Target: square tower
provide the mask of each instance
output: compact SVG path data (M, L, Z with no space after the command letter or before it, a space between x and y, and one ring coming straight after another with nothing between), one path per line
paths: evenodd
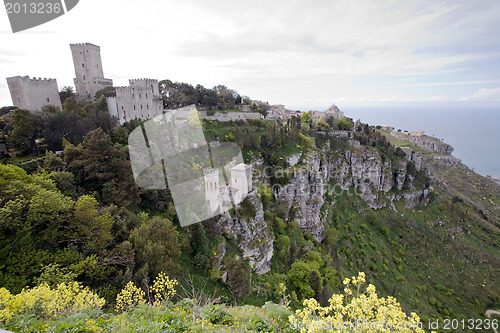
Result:
M115 87L116 91L116 108L114 105L108 110L113 110L112 115L116 116L121 124L134 119L150 119L162 114L163 112L163 101L159 91L158 80L154 79L135 79L133 80L129 80L129 86L121 87Z
M44 105L53 105L61 109L61 103L56 79L29 78L29 76L17 76L8 78L7 79L8 86L11 94L13 105L19 108L34 111L40 111Z
M239 204L248 194L248 193L252 191L252 169L251 165L247 165L242 162L231 169L231 187L236 190L233 199L235 204Z
M92 101L94 100L95 93L99 90L113 85L113 80L104 78L100 50L99 46L89 43L80 43L78 44L70 44L75 70L76 77L74 81L77 95L81 98L86 98Z

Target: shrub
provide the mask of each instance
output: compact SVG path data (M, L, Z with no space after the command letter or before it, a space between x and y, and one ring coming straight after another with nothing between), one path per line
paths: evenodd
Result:
M117 295L116 302L116 311L119 312L127 310L131 307L136 305L145 303L145 293L140 288L136 287L132 281L130 281L121 292Z
M160 272L154 281L151 289L155 295L156 304L172 299L176 293L176 289L179 284L176 279L170 279L164 272Z
M206 314L206 318L210 323L218 325L232 325L234 320L232 315L227 312L226 307L224 304L214 304L209 307Z
M54 319L85 310L96 309L101 309L105 303L104 299L100 298L89 290L88 287L84 287L77 282L71 282L67 283L61 283L54 288L50 287L44 283L31 289L23 289L22 292L16 295L11 295L9 291L4 288L0 288L0 320L5 322L16 315L21 315L34 314L37 318Z
M289 320L293 328L300 328L300 332L322 332L326 326L330 332L336 332L345 331L343 324L351 322L355 324L360 322L364 323L377 322L392 323L393 326L402 325L402 327L398 327L398 332L424 332L420 319L417 314L413 313L409 316L404 313L396 299L392 297L383 298L379 298L376 292L375 286L369 284L363 293L360 288L365 282L365 273L359 273L358 277L346 278L344 282L345 287L344 294L333 295L329 300L329 306L323 307L314 299L310 299L303 301L304 309L296 311L296 314L289 317ZM385 332L385 326L381 325L381 327L370 327L370 332Z

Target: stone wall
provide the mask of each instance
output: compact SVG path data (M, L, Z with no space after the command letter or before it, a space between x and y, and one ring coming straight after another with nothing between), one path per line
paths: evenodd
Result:
M206 111L200 111L200 114L202 118L207 120L228 121L247 120L258 119L262 119L262 115L260 113L236 112L215 112L214 116L209 116Z
M11 94L13 105L19 108L33 111L40 110L45 105L49 104L61 108L61 104L59 94L58 87L56 79L48 79L36 78L30 79L29 76L17 76L8 78L7 79L8 86Z

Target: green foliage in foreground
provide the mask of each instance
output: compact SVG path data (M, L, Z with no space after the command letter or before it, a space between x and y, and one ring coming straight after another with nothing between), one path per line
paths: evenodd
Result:
M231 307L220 304L208 306L203 309L204 317L193 321L193 312L185 305L189 302L185 302L175 305L171 304L159 307L144 305L136 306L128 311L119 314L105 313L91 310L74 314L66 318L58 320L50 320L38 319L28 316L13 318L9 324L3 327L18 332L124 332L215 332L295 332L288 321L291 312L287 311L284 307L269 303L261 307L251 306L241 306Z

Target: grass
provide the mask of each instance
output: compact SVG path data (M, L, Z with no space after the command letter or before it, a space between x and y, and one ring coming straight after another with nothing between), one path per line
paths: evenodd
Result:
M195 319L193 310L188 306L189 302L179 302L175 305L171 303L162 307L143 305L134 307L124 313L104 313L99 311L79 312L68 317L55 320L50 320L26 316L16 316L7 324L2 327L13 331L32 332L114 332L129 333L136 332L215 332L293 332L288 321L288 316L293 314L281 306L270 304L259 307L249 305L232 307L223 305L216 305L206 306L201 309L199 317Z

